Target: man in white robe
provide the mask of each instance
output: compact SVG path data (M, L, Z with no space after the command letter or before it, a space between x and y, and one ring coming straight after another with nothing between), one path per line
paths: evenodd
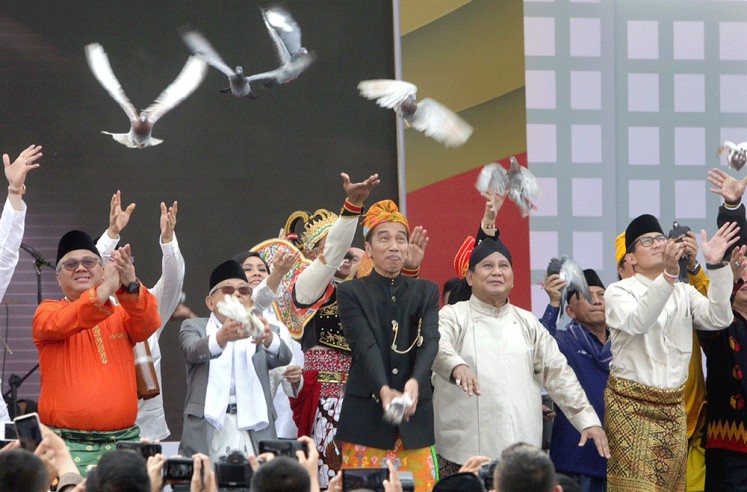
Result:
M472 252L466 278L472 289L470 300L444 307L439 314L440 347L433 366L434 403L437 452L444 469L463 464L470 456L479 455L497 458L507 446L520 441L540 447L542 439L542 403L540 389L544 387L581 435L580 446L593 439L601 456L609 457L607 440L599 419L554 339L533 314L510 304L508 297L513 287L513 273L510 253L500 240L484 239Z

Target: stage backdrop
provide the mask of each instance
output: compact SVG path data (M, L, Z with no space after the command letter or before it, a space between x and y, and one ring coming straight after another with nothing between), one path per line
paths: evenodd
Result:
M125 204L138 204L121 242L132 244L138 276L148 286L160 277L159 202L180 202L176 234L188 268L184 287L188 303L200 316L207 313L204 303L211 269L230 256L278 233L291 211L325 207L338 212L345 197L339 172L346 171L357 181L377 171L383 180L368 201L397 197L395 120L393 114L358 96L356 86L361 78L394 78L392 1L290 0L283 2L303 29L303 44L317 56L314 64L292 84L268 89L257 86L258 100L239 99L217 92L228 84L225 76L213 68L195 93L157 123L153 136L164 140L162 145L142 150L126 148L99 131L126 132L130 127L125 115L94 78L85 62L84 45L101 42L124 89L136 108L145 108L177 76L190 54L176 31L186 24L202 31L230 66L242 65L248 74L269 70L277 65L274 47L260 15L258 0L195 0L54 2L27 0L0 4L0 151L14 156L31 143L44 145L43 166L28 177L26 243L54 261L58 237L71 228L81 228L97 238L107 228L110 196L120 188ZM23 375L37 363L37 352L31 340L31 322L38 298L31 257L21 251L21 261L5 297L6 316L0 332L12 351L3 352L3 393L11 374ZM174 325L170 325L162 339L166 404L173 439L180 437L185 372ZM43 298L61 298L53 270L45 268L41 273ZM38 371L21 385L20 397L38 398Z

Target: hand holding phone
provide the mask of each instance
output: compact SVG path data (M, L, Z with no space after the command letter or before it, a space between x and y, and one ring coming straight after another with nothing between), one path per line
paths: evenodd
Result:
M16 433L22 448L34 452L42 440L42 436L37 413L31 413L16 417L14 421L16 430Z

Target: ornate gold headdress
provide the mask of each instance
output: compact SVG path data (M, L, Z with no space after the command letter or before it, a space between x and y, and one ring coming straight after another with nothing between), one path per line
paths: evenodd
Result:
M320 240L324 238L339 216L325 209L318 209L312 215L305 211L296 211L291 214L286 222L285 229L286 238L297 245L304 254L308 254ZM304 225L304 230L300 235L295 231L300 220Z

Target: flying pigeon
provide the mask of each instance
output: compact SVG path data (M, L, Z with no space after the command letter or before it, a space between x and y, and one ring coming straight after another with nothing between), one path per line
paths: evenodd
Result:
M229 87L219 90L223 93L230 93L237 97L248 97L256 100L256 94L252 92L250 84L250 78L244 76L244 72L242 66L236 66L234 71L223 61L221 57L206 38L200 32L189 29L182 29L181 34L182 38L185 43L193 53L203 58L206 62L226 75L229 81Z
M399 80L379 79L361 81L358 85L360 94L369 99L375 99L379 106L395 110L412 127L448 147L456 147L465 143L473 133L473 128L455 113L436 101L428 98L416 102L417 87L411 83Z
M585 298L591 303L592 301L590 290L582 269L579 264L569 257L564 255L560 259L556 258L552 258L549 263L547 269L547 275L558 274L560 278L566 282L566 286L561 291L561 304L559 314L560 317L564 311L564 305L566 301L567 291L572 290Z
M176 106L194 91L200 84L206 75L207 71L207 65L200 57L191 56L178 76L155 100L148 108L138 114L135 108L127 97L112 70L106 53L101 45L93 42L85 47L87 62L96 78L112 97L122 108L130 120L131 127L128 133L113 133L102 131L102 133L112 136L114 140L130 148L143 148L160 144L164 141L152 137L153 126L165 114Z
M506 170L499 163L491 163L484 166L479 175L475 185L478 191L485 193L493 192L498 195L504 195L508 193L509 182Z
M510 160L511 164L507 173L509 193L509 198L516 203L520 210L522 217L528 216L531 210L536 208L533 202L538 197L540 192L536 177L526 168L521 166L515 157L511 155Z
M739 145L727 140L723 144L718 150L717 155L719 156L728 151L727 161L730 167L731 167L738 171L747 163L747 142L740 143Z
M479 174L475 185L478 191L485 193L493 192L499 195L506 195L516 203L523 217L528 216L531 210L536 208L533 202L539 194L540 190L536 178L528 169L521 166L515 157L511 155L510 159L511 165L507 172L500 164L492 163L485 165Z
M257 80L268 80L264 85L283 84L293 81L313 62L314 57L306 48L301 45L301 30L298 24L288 12L279 6L274 6L266 10L260 8L267 29L274 43L281 65L275 70L249 76L250 81Z
M256 339L261 337L264 327L263 323L259 319L253 311L247 310L245 306L235 297L230 295L226 295L223 300L218 302L217 308L220 313L225 316L241 323L245 329L249 330L252 337Z

